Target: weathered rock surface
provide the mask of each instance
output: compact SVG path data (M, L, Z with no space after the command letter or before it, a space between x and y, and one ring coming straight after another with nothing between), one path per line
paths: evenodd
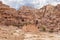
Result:
M24 6L20 8L19 10L16 10L16 9L9 7L8 5L2 4L2 2L0 2L0 40L60 40L60 4L57 5L57 6L47 5L43 7L41 9L35 9L36 8L28 7L28 6ZM49 33L49 32L54 32L54 33ZM56 32L56 33L55 33Z
M11 26L9 25L16 26L22 29L24 26L25 28L25 25L33 24L33 28L35 28L34 25L38 28L39 31L54 32L59 32L60 30L60 10L59 7L60 9L60 4L56 5L58 6L47 5L43 7L40 9L36 9L31 7L25 6L21 7L19 10L13 9L15 8L11 8L7 5L1 3L3 2L0 2L0 25ZM28 26L27 28L29 28ZM31 28L32 28L32 27L31 26ZM33 30L32 29L32 31L33 31Z
M24 23L27 24L35 24L37 26L35 27L39 27L37 28L41 31L53 32L57 32L60 31L60 11L59 6L60 8L59 3L57 6L49 5L51 4L47 5L43 7L40 9L33 9L29 7L29 8L25 6L26 7L22 7L19 11L19 14L21 14L21 17L25 20L21 22L24 24Z

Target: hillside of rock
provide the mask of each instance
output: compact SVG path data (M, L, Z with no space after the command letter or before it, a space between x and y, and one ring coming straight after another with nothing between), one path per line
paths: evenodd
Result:
M19 11L19 13L23 19L22 21L23 25L24 23L28 25L29 24L35 24L35 25L39 30L40 31L53 32L59 32L60 30L60 11L59 6L60 8L60 4L57 5L57 6L50 5L50 4L43 7L40 9L31 9L29 6L29 8L25 6L26 7L23 7L17 11Z
M6 5L1 2L0 3L0 25L9 26L15 26L19 28L24 30L24 27L28 29L27 30L29 29L29 32L32 28L32 26L30 30L29 28L31 27L27 27L30 25L31 26L32 24L33 28L36 28L36 30L40 31L51 32L59 32L60 30L60 4L59 4L56 6L50 5L50 4L45 6L40 9L36 9L28 6L23 6L19 9L17 10L8 6L9 5ZM33 30L31 31L35 31L35 29Z

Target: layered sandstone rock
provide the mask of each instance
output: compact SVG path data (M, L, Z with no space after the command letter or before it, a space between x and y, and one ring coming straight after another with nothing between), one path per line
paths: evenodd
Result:
M2 4L2 2L0 2L0 25L11 26L9 25L16 26L22 29L22 27L26 27L24 26L30 24L34 24L33 27L34 28L36 28L34 26L35 24L39 31L55 32L58 32L60 29L60 8L59 10L60 5L59 4L56 6L54 6L50 5L50 4L45 6L40 9L36 9L31 7L25 6L22 7L18 10L15 9L8 6L9 5ZM29 28L28 26L27 28ZM31 27L31 29L32 29L32 28ZM34 29L34 30L35 30L36 29Z
M58 32L60 29L60 25L59 27L60 23L60 18L59 5L55 6L53 6L49 4L50 5L47 5L43 7L40 9L32 9L29 7L30 8L26 7L23 7L23 8L19 10L19 14L21 14L21 16L24 20L25 24L27 21L27 25L28 23L32 24L35 24L36 26L36 28L37 26L40 31L45 31L49 32L47 31L52 32ZM26 18L27 18L27 19L26 20Z
M56 5L58 6L47 5L43 7L40 9L36 9L31 7L25 6L22 7L18 10L15 9L8 6L9 5L2 4L2 2L0 2L0 40L60 40L60 31L59 33L60 29L60 4ZM59 32L57 34L55 33L47 33L50 32ZM41 33L41 31L42 31L42 32Z
M0 2L0 25L11 26L9 25L15 26L19 26L20 24L20 15L19 15L17 10L8 6L9 5L2 4L2 2Z

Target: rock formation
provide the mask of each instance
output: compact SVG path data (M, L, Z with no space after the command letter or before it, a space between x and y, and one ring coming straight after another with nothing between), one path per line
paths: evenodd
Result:
M25 6L22 7L18 10L15 9L10 7L9 6L4 4L1 2L0 3L0 25L8 26L12 26L10 25L18 27L22 29L22 27L26 27L25 26L30 24L34 24L33 27L33 29L35 24L39 31L53 32L58 32L60 29L60 4L59 4L56 6L54 6L50 5L50 4L45 6L40 9L36 9L31 7ZM29 28L28 26L27 28ZM34 28L34 30L35 30L35 29Z
M31 9L26 7L19 10L19 14L21 14L21 16L24 20L25 24L27 21L27 25L29 22L31 24L35 24L37 26L35 27L39 27L37 28L41 31L54 32L58 32L60 29L60 16L59 5L55 6L48 4L50 5L47 5L43 7L40 9ZM26 20L26 18L27 18L27 19Z

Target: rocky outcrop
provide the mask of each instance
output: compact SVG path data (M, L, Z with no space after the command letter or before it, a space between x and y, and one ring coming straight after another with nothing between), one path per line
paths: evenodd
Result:
M57 6L53 6L49 4L49 5L47 5L41 8L41 9L35 9L36 8L28 7L28 6L24 6L19 9L19 10L16 10L16 9L9 7L8 5L2 4L2 2L0 2L0 25L5 25L5 26L9 26L12 25L12 26L16 26L22 29L22 27L25 27L26 25L28 26L30 25L33 24L33 27L32 28L35 28L35 26L38 28L39 31L47 31L47 32L58 32L60 30L60 9L59 8L60 8L60 4L57 5ZM29 28L29 27L26 27ZM25 30L24 28L23 29ZM34 26L34 25L36 25ZM34 29L35 30L35 29ZM30 30L29 30L30 31Z
M19 10L19 14L21 14L21 16L24 20L25 24L27 21L27 25L29 22L31 24L35 24L37 26L35 27L39 27L37 28L41 31L54 32L58 32L60 29L60 18L59 5L55 6L53 6L49 4L50 5L47 5L43 7L40 9L31 9L26 7L24 8L23 6L23 8ZM26 18L27 18L27 19L26 20Z
M0 24L3 25L8 25L6 26L11 25L16 25L18 20L17 21L18 11L17 13L16 9L12 8L7 5L3 4L0 2Z
M59 10L58 5L56 6L48 5L46 6L41 9L43 13L43 16L41 20L41 26L39 27L43 27L43 30L45 27L46 31L53 32L58 32L60 29L60 25L59 27L60 23L60 14ZM44 9L44 13L43 11Z

